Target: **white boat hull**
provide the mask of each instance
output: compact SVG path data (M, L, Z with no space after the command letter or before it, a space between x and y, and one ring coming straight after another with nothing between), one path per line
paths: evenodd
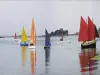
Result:
M71 43L70 39L69 41L68 39L68 43Z
M36 49L36 46L29 46L30 49Z

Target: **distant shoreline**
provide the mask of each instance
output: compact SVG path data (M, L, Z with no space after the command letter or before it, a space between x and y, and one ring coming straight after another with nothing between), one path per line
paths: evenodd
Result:
M6 38L4 36L0 36L0 38Z
M13 36L0 36L0 38L11 37L15 37ZM77 34L69 34L67 35L64 36L70 36L79 35ZM41 35L43 36L35 36L38 37L45 37L45 35ZM61 37L59 36L50 36L53 37ZM19 38L22 36L15 36ZM26 36L29 37L31 36Z

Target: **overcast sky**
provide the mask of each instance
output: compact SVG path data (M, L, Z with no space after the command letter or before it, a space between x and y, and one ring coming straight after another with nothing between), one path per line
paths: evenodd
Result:
M48 31L49 32L54 31L61 28L66 29L70 32L68 33L74 33L78 31L79 31L80 21L80 16L83 16L85 20L89 15L92 19L93 17L94 22L99 29L100 25L100 1L92 1L94 0L88 1L81 1L77 0L73 1L68 0L66 1L62 0L64 1L47 1L46 0L38 1L34 0L36 1L5 1L0 1L0 35L14 35L15 31L18 35L22 33L21 32L22 26L24 26L27 34L30 35L32 19L33 17L35 21L36 31L37 35L41 35L44 34L44 31L45 27Z

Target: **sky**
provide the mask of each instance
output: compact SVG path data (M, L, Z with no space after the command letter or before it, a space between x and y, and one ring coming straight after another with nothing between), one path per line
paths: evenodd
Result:
M64 30L68 30L70 34L74 33L79 31L80 23L80 16L84 16L82 17L86 20L88 15L89 16L91 17L89 18L93 18L93 21L96 25L98 29L100 26L100 1L94 0L83 1L81 0L48 0L30 0L28 1L24 0L20 1L4 0L5 1L0 0L0 35L14 35L15 31L19 36L21 33L22 28L24 25L26 32L27 33L25 34L30 35L31 30L32 18L34 18L36 30L36 34L39 35L43 35L45 32L45 27L48 31L49 32L54 31L58 29L63 28Z

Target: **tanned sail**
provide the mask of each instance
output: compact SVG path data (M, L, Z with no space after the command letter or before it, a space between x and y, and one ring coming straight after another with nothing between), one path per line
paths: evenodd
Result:
M88 26L86 22L85 21L81 15L80 26L80 28L78 40L79 42L82 41L87 41L88 39Z
M16 39L16 32L14 35L14 39Z
M31 32L30 43L34 45L35 47L36 43L36 33L35 26L34 19L32 19L32 25Z
M95 36L96 35L95 32L96 34L95 30L96 31L95 28L95 27L93 23L89 17L88 18L88 41L95 40Z
M95 26L95 36L98 37L99 37L99 34L97 30L96 25Z

